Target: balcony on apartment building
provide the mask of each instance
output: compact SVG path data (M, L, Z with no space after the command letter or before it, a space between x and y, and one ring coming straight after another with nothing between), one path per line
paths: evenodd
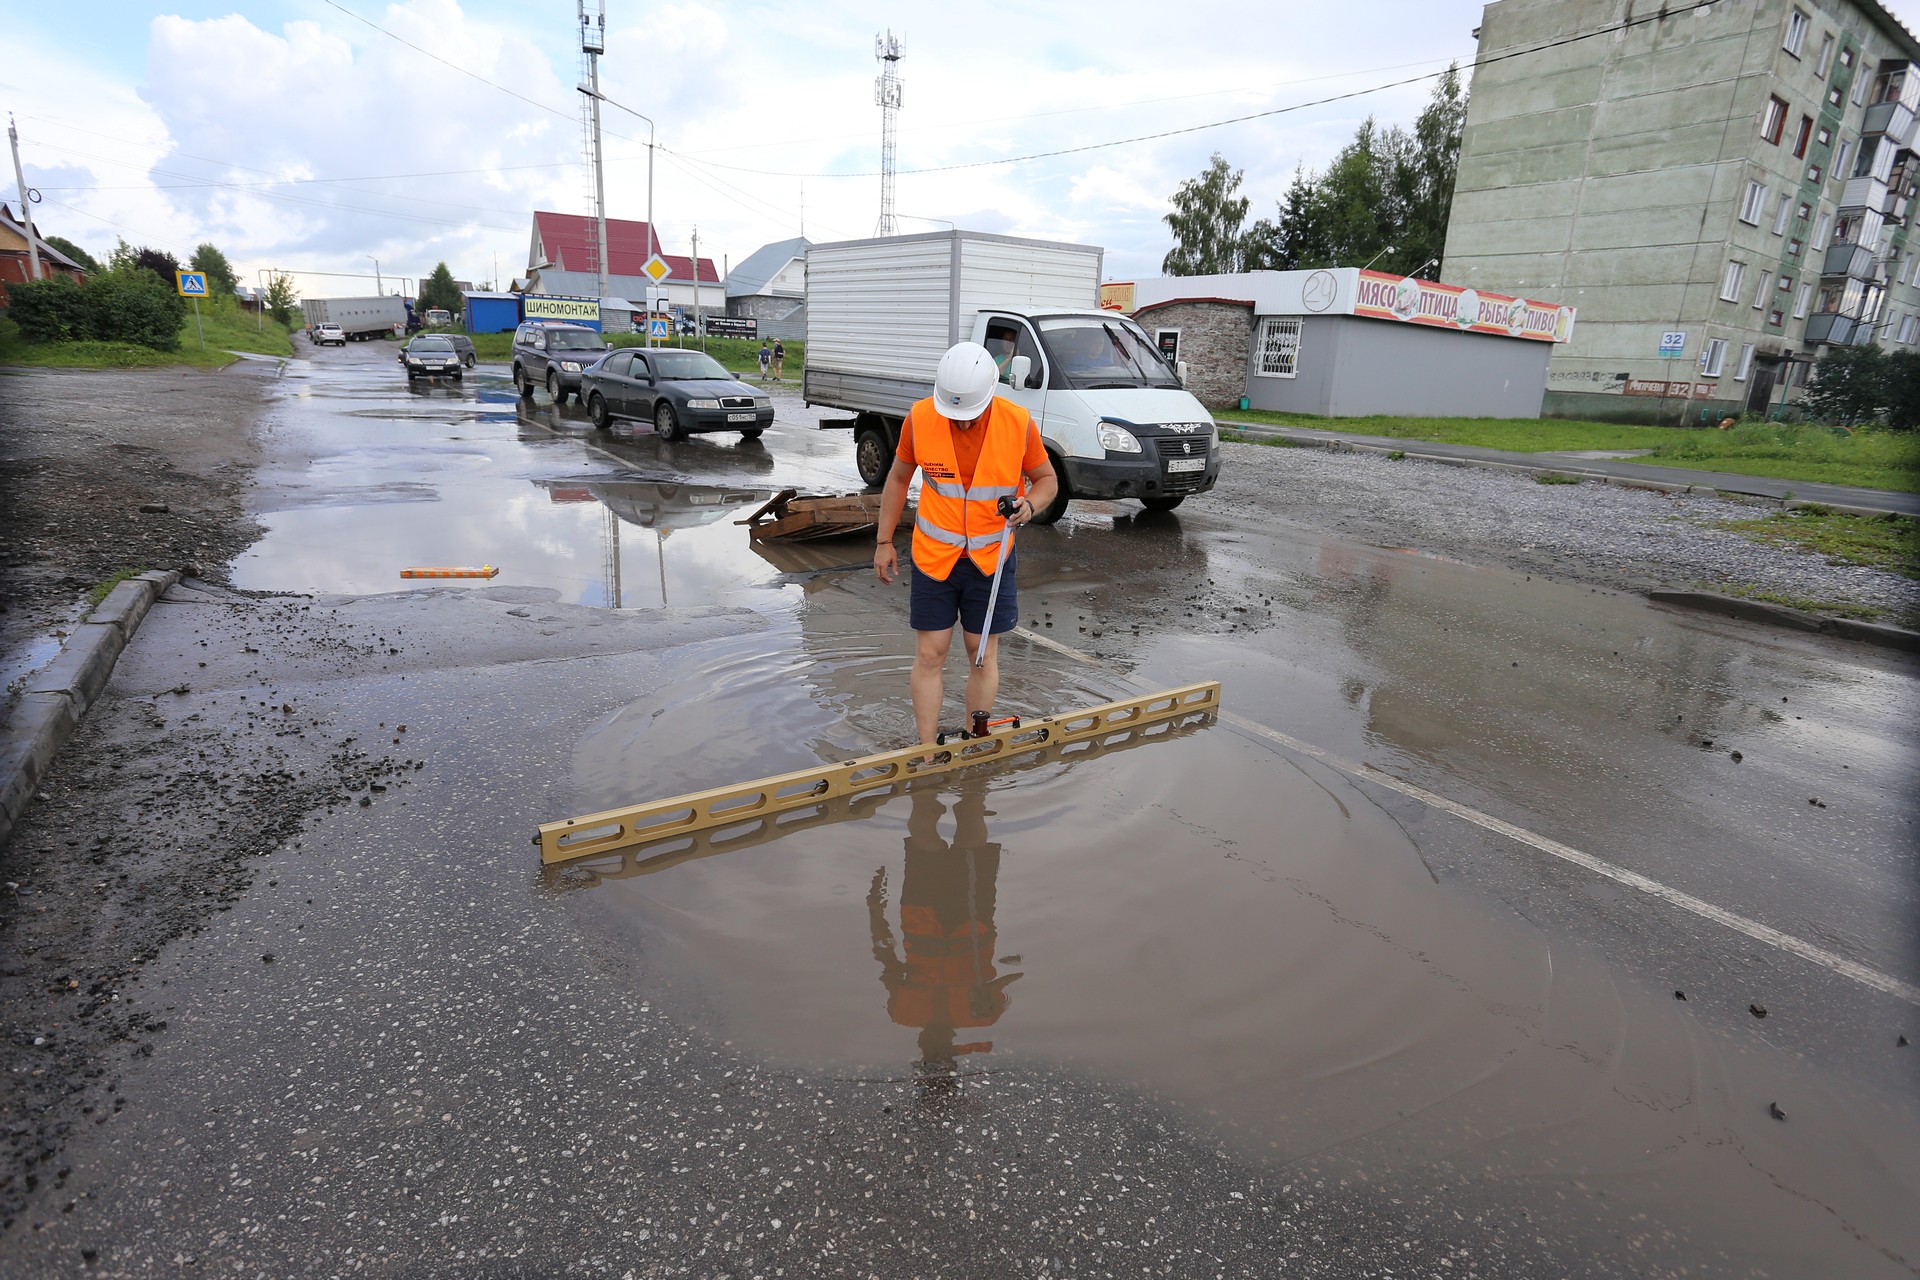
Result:
M1868 245L1849 243L1834 243L1827 249L1821 275L1829 277L1849 277L1861 280L1872 280L1875 274L1875 263L1873 250Z
M1883 134L1897 144L1904 145L1911 140L1915 117L1915 111L1904 103L1897 101L1874 102L1867 108L1862 128L1863 135Z
M1905 146L1912 138L1916 114L1920 109L1920 75L1915 74L1910 64L1903 60L1882 61L1873 86L1862 129L1863 137L1879 134L1884 135L1895 145Z
M1805 330L1804 341L1810 344L1819 343L1832 343L1842 345L1849 344L1859 323L1855 318L1834 314L1817 314L1808 318Z

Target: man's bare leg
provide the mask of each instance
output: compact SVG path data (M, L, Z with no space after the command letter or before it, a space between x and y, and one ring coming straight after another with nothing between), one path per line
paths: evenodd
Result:
M976 711L992 711L1000 680L997 665L998 636L987 636L985 661L976 667L974 660L979 653L980 636L962 632L968 659L968 677L965 690L965 708L970 726L972 713Z
M943 681L944 666L949 654L953 628L942 631L916 631L916 654L910 678L910 692L917 732L921 743L933 743L938 733L938 719L944 694Z

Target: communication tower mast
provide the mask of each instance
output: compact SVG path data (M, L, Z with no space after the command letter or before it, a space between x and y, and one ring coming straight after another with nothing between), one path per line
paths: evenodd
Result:
M902 103L903 84L898 72L898 63L903 54L902 41L889 31L884 35L876 35L875 56L882 66L882 74L876 78L875 101L883 110L881 169L881 207L875 235L885 237L897 234L894 190L897 113Z
M603 158L601 130L601 101L597 62L605 47L605 0L595 0L596 12L589 14L588 0L577 0L582 58L583 98L582 114L583 142L590 182L589 199L593 213L594 235L588 250L593 260L589 268L598 276L597 301L608 295L608 257L605 221Z

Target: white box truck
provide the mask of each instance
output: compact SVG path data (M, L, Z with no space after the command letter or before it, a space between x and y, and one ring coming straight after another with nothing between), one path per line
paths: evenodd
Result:
M372 296L368 297L321 299L302 299L301 304L309 333L324 323L337 324L350 340L364 340L393 333L396 325L404 327L408 318L405 302L399 296Z
M1153 510L1167 510L1216 484L1220 456L1215 423L1140 327L1127 316L1097 308L1103 253L1100 248L957 231L812 245L806 259L807 341L802 391L806 403L851 412L854 418L823 421L822 427L852 427L861 479L878 486L890 466L901 423L914 402L930 395L937 361L952 344L968 339L985 345L1002 367L1000 395L1026 408L1039 426L1060 483L1059 497L1035 518L1044 524L1059 519L1070 498L1134 498Z

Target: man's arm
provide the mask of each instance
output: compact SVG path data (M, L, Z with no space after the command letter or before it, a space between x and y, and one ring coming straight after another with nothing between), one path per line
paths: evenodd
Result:
M875 575L884 583L892 583L898 572L897 554L893 541L898 524L902 516L909 485L916 468L895 456L884 484L876 533L877 542L874 560Z
M1030 521L1038 510L1045 508L1053 501L1058 491L1059 480L1038 439L1037 427L1030 427L1029 458L1033 457L1038 445L1039 460L1037 464L1026 468L1023 473L1028 483L1028 492L1023 498L1023 504L1015 518L1019 525Z

